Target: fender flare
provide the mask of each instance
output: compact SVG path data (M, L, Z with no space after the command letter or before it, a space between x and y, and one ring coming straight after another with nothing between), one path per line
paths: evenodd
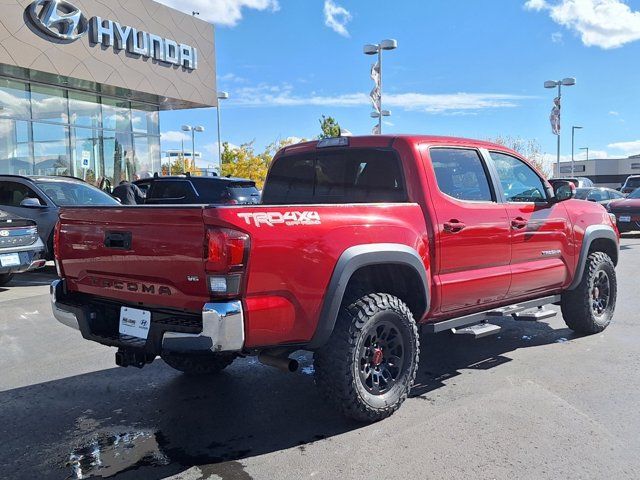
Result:
M619 255L619 240L617 234L611 226L603 225L590 225L586 230L583 239L580 253L572 283L567 288L567 290L572 290L578 287L582 279L588 256L591 245L595 240L602 239L609 241L612 243Z
M374 265L391 264L407 266L413 269L421 278L427 312L430 304L429 286L427 271L422 259L416 250L403 244L366 244L351 247L344 251L338 260L327 288L316 330L307 348L311 350L316 349L324 345L331 335L333 331L347 286L351 278L356 271L363 267Z

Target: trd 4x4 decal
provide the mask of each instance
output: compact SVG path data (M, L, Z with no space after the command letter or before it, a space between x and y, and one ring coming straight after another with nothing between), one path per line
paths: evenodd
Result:
M263 225L272 226L283 224L287 226L310 225L317 225L321 223L319 212L309 211L301 212L265 212L243 213L239 213L237 217L244 219L248 225L254 224L257 228Z

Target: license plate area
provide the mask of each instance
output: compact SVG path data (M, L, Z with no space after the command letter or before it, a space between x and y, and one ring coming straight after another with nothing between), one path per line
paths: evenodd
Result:
M0 266L5 267L10 267L19 266L21 263L20 259L20 255L18 253L14 253L12 254L4 254L0 255Z
M627 215L623 215L619 216L619 221L624 223L628 223L631 222L631 216Z
M148 336L151 323L151 312L127 307L121 307L120 311L119 328L119 333L125 335L131 336L146 340Z

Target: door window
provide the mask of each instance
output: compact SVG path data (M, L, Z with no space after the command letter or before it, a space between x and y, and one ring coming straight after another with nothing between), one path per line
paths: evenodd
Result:
M32 189L25 185L17 182L0 182L0 205L4 206L19 207L22 201L27 198L35 198L39 200L42 205L44 205L44 203Z
M489 176L478 152L473 150L446 148L435 148L430 150L430 155L436 176L438 186L441 192L451 197L461 200L494 202L495 200L490 187Z
M527 164L519 159L509 155L497 152L489 152L495 163L506 201L518 203L525 202L543 202L547 201L546 189L543 181L537 173Z

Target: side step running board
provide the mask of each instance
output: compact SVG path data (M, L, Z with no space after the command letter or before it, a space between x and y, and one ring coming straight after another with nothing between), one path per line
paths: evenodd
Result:
M559 302L561 298L560 295L553 295L497 309L489 310L465 316L442 321L435 323L426 323L422 328L425 333L437 333L448 330L455 329L461 329L479 324L485 323L492 318L511 316L519 320L533 320L535 315L541 315L537 312L524 314L525 311L551 304ZM550 318L554 312L546 310L542 310L543 314L535 320L540 320L544 318ZM516 317L514 316L517 314L523 314Z
M457 329L452 327L451 332L457 335L473 335L475 339L476 339L496 334L501 331L502 327L493 324L485 323L481 323L475 325Z
M523 312L512 314L512 316L515 320L524 321L537 321L555 317L558 313L556 311L540 307L533 311Z

